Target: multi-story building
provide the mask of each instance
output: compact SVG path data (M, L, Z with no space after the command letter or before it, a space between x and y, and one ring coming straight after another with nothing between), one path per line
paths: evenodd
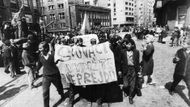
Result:
M156 24L162 26L168 25L170 29L173 29L175 27L179 27L190 26L190 0L156 0L155 7L155 11L156 17L157 19Z
M154 2L156 1L152 0L136 0L136 14L137 12L136 17L137 22L136 24L140 26L140 25L147 26L152 25L154 22L154 15L153 10Z
M72 29L73 28L75 28L82 24L84 17L85 14L87 14L87 19L89 23L90 27L95 26L93 25L110 26L111 23L110 18L111 20L110 13L110 9L97 6L95 6L88 4L84 4L83 0L48 0L50 1L45 0L41 0L42 4L42 9L43 19L47 28L48 32L59 32L68 31Z
M133 25L134 23L134 17L135 5L135 1L133 0L113 0L112 3L113 1L112 5L113 4L111 8L112 8L113 15L112 16L112 22L113 26L120 26L129 25Z

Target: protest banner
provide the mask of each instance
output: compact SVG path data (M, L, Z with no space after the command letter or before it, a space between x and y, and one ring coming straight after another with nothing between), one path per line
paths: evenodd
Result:
M83 40L83 45L87 46L91 46L90 40L93 38L96 39L97 43L99 43L99 40L97 35L95 34L86 34L88 35L84 35L73 37L76 38L82 38Z
M67 82L72 83L77 86L86 85L104 84L107 83L117 81L117 77L116 72L114 58L113 54L109 47L109 43L107 42L105 43L104 43L92 46L86 47L72 46L74 47L59 45L55 45L55 61L60 60L58 64L57 65L60 71L61 75L64 75L66 79Z

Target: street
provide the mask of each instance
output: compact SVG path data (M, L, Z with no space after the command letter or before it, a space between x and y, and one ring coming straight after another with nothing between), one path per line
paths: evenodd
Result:
M177 94L176 92L173 96L171 96L166 88L170 86L172 80L174 69L174 64L172 63L172 59L176 51L179 47L169 47L169 38L166 44L157 43L157 42L154 43L155 47L154 62L155 60L153 79L153 80L157 83L153 85L149 85L148 87L142 89L142 94L144 94L140 97L135 97L134 100L134 104L130 105L127 98L125 96L123 102L108 104L106 103L102 105L105 107L128 107L126 106L135 107L186 107L190 106L190 103L187 96L187 90L185 85L182 81L178 86L176 90ZM13 79L10 78L9 74L5 74L3 71L3 68L1 68L1 73L0 78L3 78L0 88L0 106L3 107L42 107L43 105L42 92L42 88L40 85L43 78L39 78L35 83L35 84L40 86L38 87L31 90L28 88L27 83L26 74L20 76ZM67 97L65 101L59 101L60 97L57 92L54 86L52 85L51 84L50 99L50 106L53 107L65 107L68 103L68 99ZM87 101L83 99L75 103L75 107L96 107L96 103L87 102ZM137 40L137 48L141 50L141 45L142 41Z

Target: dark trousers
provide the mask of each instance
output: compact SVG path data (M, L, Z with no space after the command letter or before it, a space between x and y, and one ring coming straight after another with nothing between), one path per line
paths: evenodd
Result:
M50 90L50 86L52 82L55 87L56 87L59 94L60 95L62 96L63 94L63 86L62 85L61 78L60 74L54 74L56 75L44 76L43 77L42 85L43 91L43 95L44 107L49 107L49 101L50 93L49 95Z
M75 85L71 83L70 85L69 92L69 105L72 107L73 107L74 99L74 98L77 93L79 94L79 98L86 98L88 92L87 92L86 88L84 88L81 86L75 86Z
M134 89L135 91L136 79L136 75L135 68L133 67L129 67L129 69L125 75L124 73L123 80L123 90L128 96L129 94L129 97L133 98L135 94Z
M176 87L182 79L183 81L184 79L184 81L186 85L188 90L188 95L190 99L190 80L188 76L185 76L174 74L173 79L174 80L171 86L170 91L174 91Z
M174 91L176 87L179 83L184 77L185 76L179 75L174 74L173 78L173 82L171 86L170 91Z

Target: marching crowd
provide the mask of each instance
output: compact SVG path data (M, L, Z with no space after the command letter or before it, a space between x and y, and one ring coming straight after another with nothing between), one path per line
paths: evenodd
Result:
M158 35L158 42L163 43L163 39L169 34L167 34L168 28L166 27L162 28L156 27L156 30L150 30L146 28L144 29L132 27L128 29L122 29L125 31L132 31L136 35L138 39L145 39L145 41L142 45L142 50L137 49L135 41L132 38L132 34L126 34L123 38L116 34L120 30L107 30L105 31L97 30L91 31L96 33L99 39L99 43L108 42L110 43L110 48L114 54L115 64L118 81L105 84L85 86L75 86L74 84L70 84L69 90L69 105L73 107L74 101L74 94L79 93L79 98L84 98L88 100L97 102L98 106L101 106L103 102L118 102L123 100L122 90L124 92L124 96L128 96L130 105L134 103L133 99L136 95L138 96L142 96L141 89L143 87L147 87L148 85L153 83L152 77L154 65L154 61L153 57L154 53L154 46L155 36ZM46 35L45 39L41 40L39 36L38 30L31 29L27 29L23 30L22 38L16 39L14 35L15 30L12 28L10 23L6 23L2 29L3 35L1 39L3 43L1 51L4 63L5 71L6 73L10 73L13 78L18 74L22 73L19 68L22 67L26 73L28 78L28 84L31 89L35 87L34 80L41 76L39 74L39 70L43 65L42 83L43 95L44 107L49 107L49 102L50 96L49 92L51 83L56 87L58 92L62 99L65 99L65 95L63 89L60 72L56 65L60 60L54 61L55 48L55 44L59 44L71 46L76 46L85 47L82 38L73 38L78 35L72 32L65 34L60 33L58 34ZM176 27L172 34L171 42L171 46L175 46L182 45L183 47L179 50L177 52L173 62L176 63L176 67L174 75L174 81L169 92L173 95L176 85L183 79L184 79L190 91L190 84L188 76L190 69L190 56L189 51L190 43L188 35L187 30L183 29L180 30ZM90 39L91 45L96 45L98 42L96 39ZM142 57L142 61L140 61L140 50L143 53ZM122 89L120 86L122 83ZM23 18L23 23L25 22Z

